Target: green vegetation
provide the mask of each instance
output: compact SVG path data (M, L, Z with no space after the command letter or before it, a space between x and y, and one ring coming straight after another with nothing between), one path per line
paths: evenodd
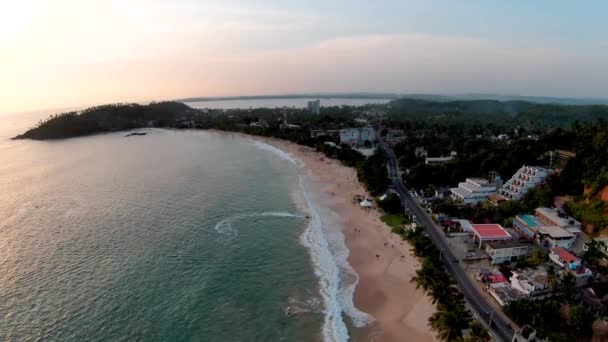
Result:
M405 232L402 226L404 224L408 224L409 220L406 218L404 214L383 214L380 219L391 228L392 232L396 234L401 235Z
M440 253L428 238L422 233L422 229L405 232L403 236L412 245L414 255L422 259L422 267L416 271L416 275L412 279L417 288L422 288L437 306L437 312L432 315L429 319L429 324L431 328L441 340L448 341L452 341L462 339L462 331L468 328L472 320L471 314L465 307L464 298L457 288L453 280L445 270L441 258ZM479 326L475 328L479 331Z
M404 208L402 204L401 203L399 196L395 193L391 193L383 200L379 201L379 206L384 212L388 213L397 214L402 213L404 212Z
M209 118L202 113L178 102L160 102L147 105L127 104L106 105L87 109L79 113L75 112L68 112L54 115L44 121L39 122L37 126L14 138L17 139L34 139L38 140L67 138L107 132L119 131L151 126L158 127L169 127L173 128L190 127L190 121L197 120L199 128L210 128Z
M357 170L358 180L364 185L371 195L376 196L384 193L387 189L390 182L388 177L388 173L386 165L386 161L382 152L380 149L376 149L375 153L363 162L357 165Z
M551 298L542 300L532 300L524 299L516 301L507 306L506 311L515 322L521 325L528 324L534 327L540 336L547 337L552 341L571 341L572 336L577 336L582 340L588 340L592 334L591 326L595 318L592 312L585 306L578 304L577 298L576 281L574 276L570 273L566 273L563 277L554 279L553 282L553 295Z

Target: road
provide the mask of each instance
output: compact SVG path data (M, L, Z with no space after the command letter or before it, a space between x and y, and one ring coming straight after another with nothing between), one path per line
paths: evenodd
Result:
M441 250L447 270L452 274L465 298L475 313L478 319L483 320L490 329L493 337L505 341L511 341L514 332L508 320L501 311L495 312L495 308L490 304L471 280L462 268L459 263L453 263L454 257L448 245L447 240L441 228L434 222L430 216L415 200L405 186L402 181L394 152L380 137L379 139L380 145L384 152L387 159L389 177L392 179L393 186L400 196L402 203L416 218L418 224L423 226L429 237L436 247Z

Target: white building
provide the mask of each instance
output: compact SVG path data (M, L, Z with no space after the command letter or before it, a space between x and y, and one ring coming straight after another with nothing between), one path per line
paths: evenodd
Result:
M532 245L527 243L523 243L515 240L505 240L501 241L486 242L484 250L489 257L492 264L499 264L512 262L531 255Z
M496 184L488 182L486 179L478 178L467 178L465 182L460 182L457 188L451 188L451 198L458 201L461 201L466 204L474 204L485 201L491 195L496 194L497 190Z
M376 141L376 133L373 127L369 126L365 126L367 127L354 128L340 129L340 144L347 144L353 146L360 146L364 145L367 140L370 144Z
M574 234L580 234L582 226L580 222L571 217L557 209L553 208L540 207L535 210L535 214L538 220L547 225L557 226L566 230Z
M519 270L513 271L510 280L511 285L514 289L519 291L527 297L538 297L543 296L549 293L548 276L546 269L542 268L535 269L527 269L520 271Z
M550 249L557 247L562 247L568 249L572 247L576 240L576 235L558 226L544 226L538 226L537 232L538 238L539 243L544 247Z
M308 111L309 111L313 114L317 114L317 116L320 112L320 100L316 100L312 101L308 101L307 105Z
M500 195L509 200L520 200L528 191L528 190L538 186L551 174L550 170L541 167L531 166L527 166L523 165L513 176L513 177L506 182L499 191Z

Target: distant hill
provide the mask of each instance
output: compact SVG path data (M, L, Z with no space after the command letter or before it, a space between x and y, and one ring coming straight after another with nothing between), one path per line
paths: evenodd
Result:
M401 95L394 93L370 93L363 92L359 93L317 93L295 94L285 94L263 95L241 96L231 96L209 97L193 97L174 100L181 102L215 101L243 100L272 99L299 99L306 98L329 99L381 99L390 100L400 98Z
M473 100L455 100L435 101L413 98L400 98L389 103L389 118L393 120L412 120L416 121L427 120L436 120L448 123L475 123L482 124L497 123L515 126L519 125L532 128L568 127L576 121L593 121L601 118L608 119L608 105L571 105L540 103L525 101Z
M39 122L37 126L13 138L16 139L32 139L39 140L68 138L106 132L110 132L151 126L158 127L175 127L200 113L181 102L160 102L146 105L132 104L113 104L89 108L80 112L69 112L53 115L45 121Z
M411 93L409 94L395 93L360 92L346 93L317 92L316 93L281 94L259 95L230 96L204 97L206 96L177 99L174 101L185 102L210 101L246 100L265 99L295 99L308 98L331 99L384 99L391 100L403 98L441 102L458 101L493 100L504 102L509 101L520 101L545 104L580 105L608 105L608 98L604 99L594 98L576 98L560 97L538 96L529 96L474 93L468 94L423 94Z

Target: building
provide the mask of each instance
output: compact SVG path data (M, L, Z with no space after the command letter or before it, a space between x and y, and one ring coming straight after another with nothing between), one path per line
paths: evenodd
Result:
M312 101L308 101L307 105L308 111L314 114L318 115L320 112L320 100L317 99L317 100Z
M515 240L503 240L497 241L486 242L484 246L484 250L489 257L492 264L498 264L507 263L519 260L519 259L528 257L531 253L532 249L532 245L529 243L520 242Z
M544 224L544 225L557 226L566 230L574 234L580 234L582 226L580 222L569 216L565 213L555 208L538 207L540 208L535 209L535 214L538 220Z
M553 262L561 267L565 268L573 274L577 279L577 281L582 278L587 278L593 275L591 271L583 266L580 259L571 253L563 247L556 247L551 250L549 257Z
M455 200L460 201L466 204L476 204L487 200L490 195L496 194L497 188L495 183L491 183L485 179L479 178L467 178L465 182L459 183L458 188L451 188L451 198Z
M537 233L537 238L540 245L548 249L552 249L556 247L562 247L568 249L572 247L576 240L576 235L558 226L539 226Z
M512 342L540 342L544 340L542 340L536 336L536 332L533 328L528 325L525 325L520 329L516 331L512 338Z
M507 283L503 282L493 283L488 285L488 291L493 298L502 306L508 306L511 302L516 301L524 297L520 292L514 289Z
M543 183L548 176L552 173L549 169L535 166L526 166L524 165L514 174L512 178L505 182L498 192L501 195L506 199L511 200L520 200L529 190L538 186Z
M415 156L418 157L422 157L426 158L428 154L425 148L423 147L416 147L415 150Z
M452 160L455 157L449 156L444 156L440 157L426 157L425 160L425 164L430 165L439 165L447 162Z
M517 215L513 220L513 227L517 232L521 234L521 236L529 240L533 240L536 236L538 229L538 223L534 215Z
M580 265L580 259L573 255L569 251L562 247L555 247L550 251L549 257L552 261L561 267L567 267L572 264L576 265Z
M520 292L526 297L530 298L533 297L542 297L549 294L548 275L545 268L540 267L536 269L514 270L510 279L511 287Z
M469 232L473 234L475 240L479 242L480 249L484 243L506 240L511 240L512 236L499 224L472 224L466 220L457 220L460 224L464 232Z
M361 146L366 145L366 143L372 144L377 140L376 135L374 128L370 126L354 128L341 129L339 135L341 144L347 144L353 146Z
M540 245L546 248L551 249L557 246L569 249L575 244L578 236L581 232L581 223L559 212L557 209L545 208L540 207L535 210L535 215L517 215L513 220L513 227L524 238L531 240L535 239Z

